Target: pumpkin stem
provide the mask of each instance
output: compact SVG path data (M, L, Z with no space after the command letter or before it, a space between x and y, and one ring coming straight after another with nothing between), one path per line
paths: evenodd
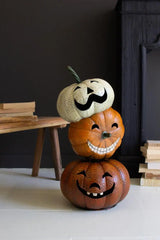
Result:
M74 77L79 84L81 81L78 75L75 71L71 66L67 66L68 69Z

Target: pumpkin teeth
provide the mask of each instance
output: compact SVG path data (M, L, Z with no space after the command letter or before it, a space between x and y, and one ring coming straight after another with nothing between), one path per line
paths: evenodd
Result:
M99 193L93 193L87 192L88 197L90 195L91 195L95 197L100 196L102 196L104 193L103 192Z
M97 196L97 193L93 193L92 192L93 196Z
M91 150L96 153L100 154L104 154L109 153L113 151L117 144L120 139L120 136L112 145L106 148L99 148L95 146L89 141L88 140L88 145Z

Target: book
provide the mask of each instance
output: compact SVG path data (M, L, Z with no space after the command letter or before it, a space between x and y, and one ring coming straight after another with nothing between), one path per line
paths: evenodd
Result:
M160 159L160 149L159 148L155 149L151 149L144 147L146 146L142 146L141 145L140 150L142 153L142 155L148 159Z
M143 177L144 175L144 178L149 179L160 179L160 174L148 173L144 173Z
M160 162L160 158L155 159L151 159L145 158L145 163L154 162Z
M146 158L148 162L149 161L153 161L159 159L160 159L160 153L158 154L147 154L142 152L142 156Z
M0 109L0 117L2 114L11 113L16 113L31 112L35 112L35 108L18 108L16 109Z
M34 115L33 112L19 112L15 113L10 113L0 114L0 118L3 117L12 117L23 116L21 117L28 116L33 116Z
M145 146L141 146L140 149L141 152L148 154L155 154L160 153L160 148L146 148Z
M160 162L148 162L147 164L147 168L150 169L160 169Z
M26 102L12 103L0 103L0 109L4 110L11 109L26 109L31 108L35 109L35 101L31 101L33 102Z
M160 186L160 179L149 179L142 177L140 180L140 185L143 186Z
M142 155L146 158L151 161L152 159L152 161L156 160L160 158L160 154L143 154L142 152Z
M144 145L145 148L150 149L160 149L160 144L148 145L146 142Z
M21 122L30 121L34 121L38 120L38 119L37 115L32 115L34 116L20 116L6 117L0 117L0 124L4 123L8 123Z
M147 164L141 164L143 163L139 164L139 173L150 173L159 175L160 173L160 169L148 169Z
M160 141L158 140L146 140L148 141L144 144L145 145L140 147L140 150L145 158L145 164L139 164L139 173L143 173L141 178L140 181L140 185L143 186L160 186Z
M146 144L151 145L151 146L154 145L160 145L160 140L147 140Z

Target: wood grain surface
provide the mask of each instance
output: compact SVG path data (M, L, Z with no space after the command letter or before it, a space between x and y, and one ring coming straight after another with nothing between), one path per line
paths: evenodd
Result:
M28 130L35 129L51 127L58 127L62 128L66 126L68 123L68 122L59 117L39 117L38 120L34 121L23 122L7 123L0 124L0 134L15 132Z

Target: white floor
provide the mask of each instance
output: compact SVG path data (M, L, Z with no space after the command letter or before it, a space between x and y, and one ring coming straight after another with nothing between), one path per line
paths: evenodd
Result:
M160 240L160 188L156 187L142 187L138 185L138 179L132 180L132 184L129 192L126 198L115 207L109 210L89 211L79 209L73 206L62 196L59 185L59 181L53 180L53 169L41 169L39 177L35 178L31 177L31 169L0 169L0 240L42 240L63 240L119 240Z

